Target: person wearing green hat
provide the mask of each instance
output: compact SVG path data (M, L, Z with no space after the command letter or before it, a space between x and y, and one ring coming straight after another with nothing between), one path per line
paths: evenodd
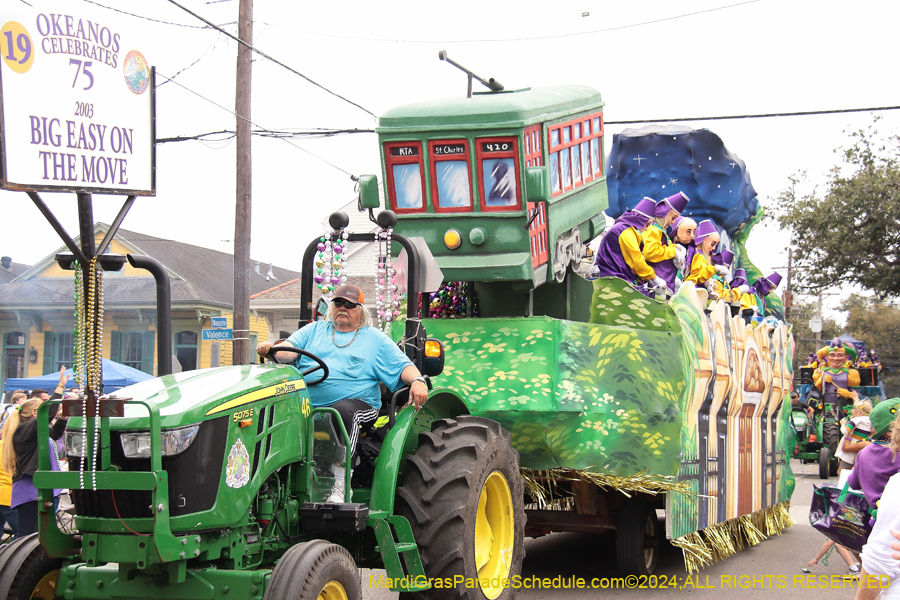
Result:
M860 451L848 480L850 488L862 490L872 509L876 507L888 480L896 473L900 472L900 461L895 448L891 448L892 429L900 408L900 398L891 398L881 402L874 407L869 416L872 427L871 444Z
M891 553L891 549L900 550L900 545L894 539L900 540L900 473L894 473L887 482L879 501L878 517L862 550L862 566L855 600L873 600L880 594L884 600L900 598L900 586L897 582L900 578L900 553ZM891 453L895 455L900 451L900 417L896 417L890 426L892 440L889 446ZM886 416L898 412L896 404L891 414L891 407L885 409Z

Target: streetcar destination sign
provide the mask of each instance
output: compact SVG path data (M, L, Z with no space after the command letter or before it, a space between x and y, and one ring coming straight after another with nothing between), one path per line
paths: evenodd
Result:
M121 27L113 14L80 3L45 1L33 3L5 2L0 24L0 189L32 191L72 191L144 195L155 195L154 73L136 36Z

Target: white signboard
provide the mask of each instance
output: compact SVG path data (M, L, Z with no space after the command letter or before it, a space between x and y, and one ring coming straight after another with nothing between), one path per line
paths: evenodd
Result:
M135 47L136 38L120 28L109 12L84 3L34 1L31 6L23 2L3 2L0 19L0 188L31 191L75 191L148 195L155 195L154 73L142 49Z

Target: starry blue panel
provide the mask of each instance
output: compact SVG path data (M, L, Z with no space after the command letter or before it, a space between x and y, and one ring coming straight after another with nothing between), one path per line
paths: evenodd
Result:
M720 229L731 235L742 225L750 221L759 209L759 202L744 161L728 150L719 136L709 130L667 126L652 126L639 129L630 129L614 136L607 166L609 206L605 213L615 219L645 196L658 200L682 191L691 199L684 213L699 221L711 218Z

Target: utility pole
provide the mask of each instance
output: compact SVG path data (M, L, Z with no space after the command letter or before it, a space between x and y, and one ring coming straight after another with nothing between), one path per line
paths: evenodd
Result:
M822 316L822 293L820 288L817 297L817 319L820 324L819 329L816 333L816 347L817 351L821 346Z
M236 335L233 344L233 364L247 364L249 360L249 289L252 199L251 144L251 84L252 52L248 46L239 43L237 53L236 99L235 103L236 123L236 204L234 249L233 328ZM253 0L239 0L238 38L248 44L252 45Z

